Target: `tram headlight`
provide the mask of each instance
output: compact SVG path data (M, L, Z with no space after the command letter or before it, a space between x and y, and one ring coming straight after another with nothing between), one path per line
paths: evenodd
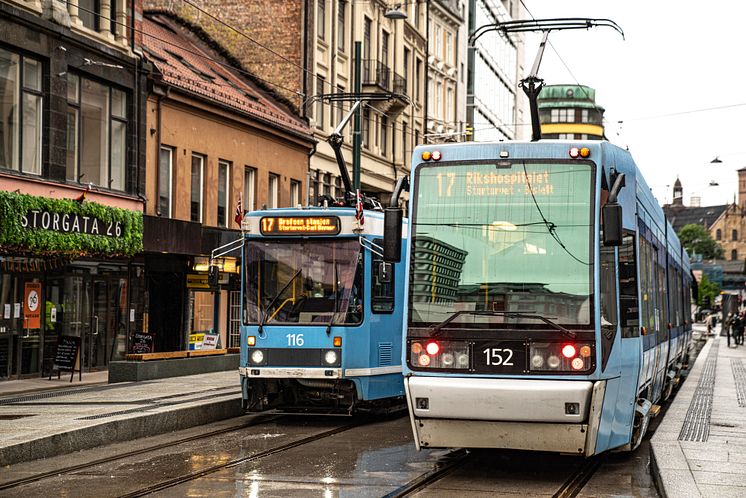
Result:
M537 373L541 372L560 373L585 373L589 371L593 368L593 344L583 343L551 342L531 342L529 351L530 365L530 371Z
M325 353L324 357L324 361L329 365L332 365L338 362L338 356L336 352L332 350L330 350Z
M465 341L453 341L413 340L408 343L409 356L408 364L415 368L419 368L457 370L464 370L469 368L470 364L469 343Z
M264 360L264 354L262 350L257 349L257 350L252 351L251 355L251 359L252 363L257 364L261 364Z
M559 357L555 355L552 355L547 358L547 366L552 369L557 369L560 365L560 361Z

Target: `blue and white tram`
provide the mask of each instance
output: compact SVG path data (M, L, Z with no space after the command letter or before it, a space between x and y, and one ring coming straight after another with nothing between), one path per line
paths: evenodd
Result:
M607 142L543 141L534 142L476 143L419 146L415 151L411 179L408 267L408 295L403 346L403 373L416 447L485 447L551 451L589 456L613 449L635 449L662 400L676 383L684 365L691 334L690 301L691 275L687 256L629 153Z
M401 372L402 304L405 273L401 264L384 263L380 251L383 229L383 213L366 210L361 224L352 208L265 209L246 214L243 221L244 241L242 260L242 302L243 318L241 328L240 374L244 407L253 412L274 408L298 412L350 412L365 410L377 411L403 405L403 382Z

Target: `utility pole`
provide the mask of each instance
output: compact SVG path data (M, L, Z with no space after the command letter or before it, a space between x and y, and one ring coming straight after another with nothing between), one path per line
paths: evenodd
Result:
M353 191L360 189L361 149L361 106L358 106L354 113L353 134L352 164L353 174ZM356 100L360 100L361 88L362 88L361 77L361 67L362 63L361 58L362 46L362 42L356 41L354 44L354 92Z

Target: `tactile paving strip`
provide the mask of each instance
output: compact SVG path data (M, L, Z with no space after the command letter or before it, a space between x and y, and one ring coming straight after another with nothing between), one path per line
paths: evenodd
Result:
M687 441L704 442L708 440L710 429L710 422L714 389L718 347L720 343L716 342L712 346L706 360L704 368L693 398L688 409L685 420L678 438L681 441Z
M739 407L746 407L746 369L743 364L743 361L739 359L731 359L731 366L734 378L737 397Z

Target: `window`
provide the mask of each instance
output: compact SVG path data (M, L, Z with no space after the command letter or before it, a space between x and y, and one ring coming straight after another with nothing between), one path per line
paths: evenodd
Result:
M290 185L290 207L295 207L301 205L301 182L297 180L292 180L291 178Z
M341 123L344 117L344 102L340 100L336 104L337 114L336 119L332 126L335 127ZM337 94L343 94L345 91L343 87L339 86L337 88ZM351 128L350 126L346 128Z
M420 91L421 73L422 61L417 57L415 65L415 76L414 85L415 97L416 101L420 102L421 89Z
M361 140L363 148L370 148L370 139L369 135L370 127L370 112L368 108L363 110L362 121Z
M721 229L717 229L716 232L716 240L722 240L722 233Z
M43 99L41 91L42 67L40 62L5 50L0 49L0 116L0 168L13 169L36 175L41 175L42 131L42 111Z
M97 31L99 30L99 18L101 15L101 4L100 0L78 0L78 15L83 25L87 28Z
M256 197L255 185L256 179L256 171L254 168L246 166L244 170L243 199L243 210L250 211L256 209L255 201Z
M380 152L384 157L387 153L388 143L387 137L388 137L388 116L382 116L380 123Z
M404 88L404 92L406 95L410 95L408 86L408 82L410 81L409 69L410 65L410 50L405 47L403 57L403 66Z
M279 176L275 174L270 173L268 183L268 208L275 208L279 207Z
M381 62L388 67L389 63L389 33L385 31L381 31Z
M158 215L169 219L172 215L172 185L173 163L174 149L167 146L161 146L159 156L158 179L158 190L159 194L158 207Z
M410 150L408 146L409 141L408 138L408 123L403 121L402 126L402 148L403 162L406 163L408 155Z
M581 112L581 122L586 123L590 122L589 121L589 110L587 109L583 109Z
M372 21L368 18L364 16L363 35L363 44L362 48L363 54L363 60L366 61L370 61L371 57L371 37ZM363 82L370 81L370 72L371 70L369 62L365 62L363 65L363 71L362 78Z
M432 49L432 53L439 59L443 59L442 49L443 51L442 44L442 30L440 25L435 24L434 29L434 44Z
M446 48L445 61L449 64L454 65L453 48L453 34L449 30L446 34Z
M311 178L310 181L310 198L311 202L318 203L318 198L320 194L319 189L319 178L320 174L319 170L312 170L310 174Z
M230 162L222 160L218 160L218 181L217 220L217 226L228 227L228 214L229 194L230 190L229 185Z
M737 241L738 239L738 233L736 229L733 229L732 232L732 241Z
M323 194L327 196L330 196L332 192L332 175L329 173L325 173L323 176Z
M738 258L738 253L737 249L733 249L732 251L731 249L731 260L737 260Z
M325 40L325 31L326 13L325 15L326 7L326 0L317 0L317 35L320 40Z
M75 182L90 183L110 189L119 190L126 190L127 128L127 95L123 91L68 73L67 78L68 97L67 118L67 179Z
M634 234L629 233L625 233L622 246L619 249L619 292L620 314L622 337L626 338L639 336L638 300L637 287L637 273Z
M446 104L445 121L452 124L455 120L454 116L455 106L455 100L453 88L448 87L446 90Z
M371 309L373 313L392 313L394 309L395 289L395 280L394 265L384 262L382 256L372 252L372 259L371 288ZM383 246L383 239L376 239L373 243Z
M345 24L345 20L346 0L338 0L337 31L337 46L340 51L345 52L345 31L346 29Z
M191 188L190 211L190 221L202 223L203 186L204 157L203 155L192 153L191 172Z
M319 129L323 129L324 125L324 103L322 99L318 98L316 102L316 110L315 114L316 122L316 127ZM317 97L324 93L324 88L325 80L323 76L317 74L316 83L316 91Z

